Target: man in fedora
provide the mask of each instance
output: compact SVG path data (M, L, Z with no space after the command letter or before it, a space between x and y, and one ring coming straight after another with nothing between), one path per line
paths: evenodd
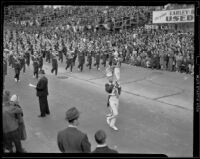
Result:
M78 130L77 126L79 125L79 118L80 112L75 107L71 107L66 113L66 118L65 118L68 122L69 124L67 128L59 132L58 133L57 138L57 142L59 149L62 153L90 153L91 151L91 145L88 139L87 134L84 133L79 130Z
M48 95L48 80L45 76L45 74L44 70L40 70L39 73L40 78L37 84L36 89L37 93L36 94L39 98L39 102L41 114L37 117L45 117L45 116L50 114L48 103L47 97Z

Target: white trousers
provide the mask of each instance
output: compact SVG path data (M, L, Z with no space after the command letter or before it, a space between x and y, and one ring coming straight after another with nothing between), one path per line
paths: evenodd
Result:
M118 114L119 100L116 96L111 96L109 100L110 108L112 115L112 117L116 117Z
M120 68L116 67L115 69L114 67L114 74L117 81L121 80L120 79Z

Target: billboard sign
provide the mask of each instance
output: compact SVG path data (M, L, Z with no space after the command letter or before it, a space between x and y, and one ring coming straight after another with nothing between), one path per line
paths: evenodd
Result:
M190 22L194 22L194 8L188 8L190 9L185 9L169 10L157 11L153 11L153 23L181 23Z

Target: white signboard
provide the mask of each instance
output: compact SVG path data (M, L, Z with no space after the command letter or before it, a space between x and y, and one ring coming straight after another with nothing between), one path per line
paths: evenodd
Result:
M157 11L153 11L153 23L181 23L190 22L194 22L194 8L191 8L187 9L183 9L171 10Z

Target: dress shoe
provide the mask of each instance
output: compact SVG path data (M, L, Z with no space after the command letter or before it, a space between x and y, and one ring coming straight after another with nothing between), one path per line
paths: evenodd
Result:
M119 129L117 127L113 125L114 126L109 126L112 128L117 131Z

